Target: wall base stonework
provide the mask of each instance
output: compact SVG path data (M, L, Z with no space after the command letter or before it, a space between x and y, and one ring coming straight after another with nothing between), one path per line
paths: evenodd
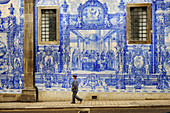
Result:
M32 89L28 90L30 89L24 89L23 91L22 89L21 101L24 102L36 102L36 90Z
M21 100L21 94L0 94L0 102L16 102Z
M78 96L84 100L89 100L87 101L92 100L164 100L166 99L170 100L170 94L168 93L130 93L118 92L120 93L112 92L78 92ZM68 92L52 91L39 91L38 94L38 101L71 101L72 97L72 92ZM92 99L92 96L97 96L97 99Z

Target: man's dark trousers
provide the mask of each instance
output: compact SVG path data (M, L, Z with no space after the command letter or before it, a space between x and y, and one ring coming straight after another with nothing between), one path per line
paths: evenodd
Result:
M75 98L79 101L83 100L77 96L77 92L73 92L72 98L72 102L75 102Z

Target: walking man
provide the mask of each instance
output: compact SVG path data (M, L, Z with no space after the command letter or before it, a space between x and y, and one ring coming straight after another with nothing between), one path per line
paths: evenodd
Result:
M82 99L77 96L78 88L78 82L76 78L78 77L75 75L73 75L74 82L73 80L72 85L72 89L73 95L72 96L72 100L71 104L75 104L75 98L79 101L80 101L81 104L82 100Z

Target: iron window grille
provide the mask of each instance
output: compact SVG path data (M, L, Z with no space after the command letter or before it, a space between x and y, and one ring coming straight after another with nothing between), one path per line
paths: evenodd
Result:
M45 10L47 9L42 9L41 12L41 18L42 16L41 23L42 24L41 31L42 31L41 34L41 41L56 41L56 9L49 9Z
M60 42L60 19L59 21L60 17L60 12L59 7L55 6L39 6L38 9L38 44L59 44Z
M142 3L138 4L138 3L136 4L127 4L127 27L126 25L127 29L127 43L130 44L151 44L151 24L150 19L151 21L150 7L150 3Z

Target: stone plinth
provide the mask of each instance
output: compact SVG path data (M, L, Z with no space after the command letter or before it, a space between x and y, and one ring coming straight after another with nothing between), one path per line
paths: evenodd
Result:
M23 91L22 89L21 101L24 102L36 102L36 89L24 89Z

